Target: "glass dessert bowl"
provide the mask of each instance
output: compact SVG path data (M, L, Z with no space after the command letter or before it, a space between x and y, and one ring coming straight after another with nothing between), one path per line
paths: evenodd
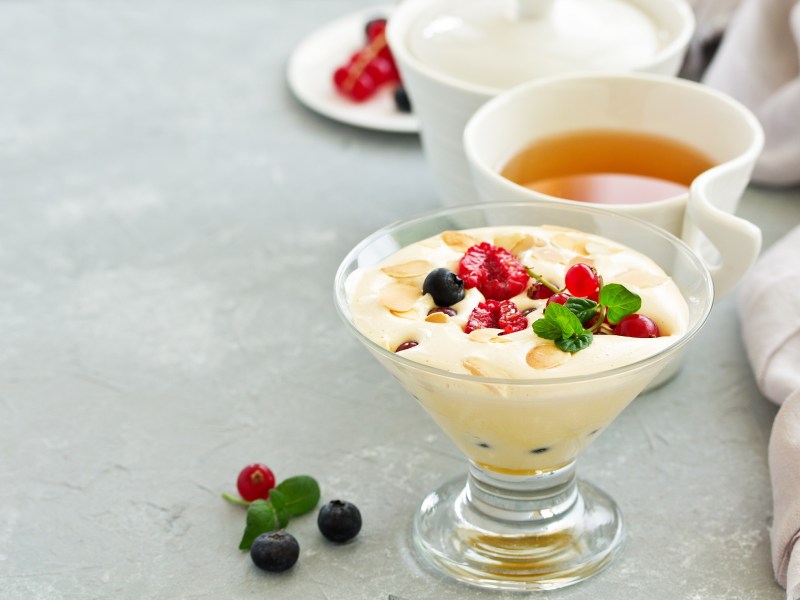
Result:
M462 582L489 589L528 590L554 589L582 581L605 568L619 551L623 536L622 516L614 500L592 484L576 478L576 458L650 382L681 353L688 341L700 330L712 306L713 294L710 276L702 261L677 238L643 221L591 207L527 202L482 204L434 211L388 226L365 239L343 260L335 279L336 308L353 333L422 406L468 458L468 473L442 485L424 499L415 519L412 537L417 552L428 564ZM461 268L457 260L473 243L488 241L513 247L520 262L542 261L534 266L553 279L576 262L597 266L598 274L631 281L642 297L642 310L654 311L663 333L657 339L595 334L592 343L575 352L561 350L552 339L539 338L529 325L542 316L547 301L526 290L509 292L521 310L508 309L516 328L494 323L474 329L473 317L490 298L484 287L471 287L444 312L425 281L431 268ZM532 312L522 318L522 303ZM490 280L498 270L490 268Z

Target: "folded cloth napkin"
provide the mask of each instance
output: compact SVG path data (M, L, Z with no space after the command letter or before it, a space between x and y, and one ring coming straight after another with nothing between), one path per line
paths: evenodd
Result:
M723 92L740 101L757 116L765 131L765 145L751 176L754 182L770 185L792 185L800 183L800 2L796 0L690 0L696 16L697 28L681 75L687 78L698 79L708 86ZM721 34L722 38L718 50L715 43Z
M769 463L773 497L773 524L771 532L772 560L776 578L787 590L788 600L800 600L800 544L795 544L800 538L800 225L767 250L739 286L739 309L743 340L759 388L766 397L781 406L774 422L769 443ZM794 291L776 303L774 294L776 289Z

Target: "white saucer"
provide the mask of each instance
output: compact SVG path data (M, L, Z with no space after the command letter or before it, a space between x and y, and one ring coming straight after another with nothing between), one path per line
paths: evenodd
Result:
M334 70L347 62L350 56L365 44L364 26L369 19L390 15L392 6L377 6L357 12L336 20L317 30L302 41L293 52L287 65L287 77L290 89L301 102L311 109L329 118L360 127L391 132L414 133L419 131L418 118L412 113L403 113L396 108L393 96L394 86L384 86L371 98L359 104L342 97L335 89L332 80Z

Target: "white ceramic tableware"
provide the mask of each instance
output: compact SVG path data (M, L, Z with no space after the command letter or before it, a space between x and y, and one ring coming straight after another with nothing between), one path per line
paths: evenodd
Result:
M580 130L619 130L667 137L692 147L710 158L715 166L697 176L686 193L654 202L635 204L597 204L602 208L644 219L681 238L705 257L711 272L717 298L729 292L753 264L760 250L761 231L750 222L733 215L763 145L763 133L757 118L742 105L723 94L700 84L671 77L641 74L576 74L543 79L521 85L496 97L480 108L470 120L464 132L464 147L477 193L483 201L513 201L541 199L575 204L570 200L558 199L514 183L500 174L501 167L510 157L537 139ZM716 251L709 252L708 241Z
M456 205L478 200L468 174L461 140L464 126L476 109L498 93L529 80L576 71L648 72L672 75L677 73L694 30L694 16L686 0L403 0L388 21L387 38L420 124L423 148L442 202L446 205Z

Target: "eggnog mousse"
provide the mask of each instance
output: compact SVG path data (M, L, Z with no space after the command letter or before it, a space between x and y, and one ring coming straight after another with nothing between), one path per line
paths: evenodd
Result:
M492 471L508 473L538 472L566 466L650 381L664 364L644 361L641 367L622 368L664 351L686 334L690 322L688 304L671 278L649 257L604 237L564 227L542 226L496 226L445 232L404 247L373 267L356 269L347 278L345 290L354 326L366 337L384 349L424 367L377 356L475 463Z

